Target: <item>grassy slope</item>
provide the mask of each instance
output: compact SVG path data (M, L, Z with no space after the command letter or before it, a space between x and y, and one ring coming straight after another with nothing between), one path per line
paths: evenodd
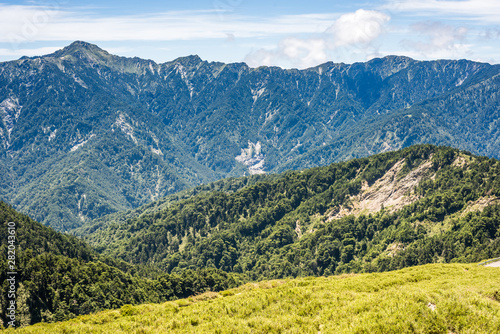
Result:
M49 324L39 324L21 329L15 333L187 333L494 333L500 332L500 288L498 284L499 268L488 268L470 264L432 264L391 272L271 281L247 284L241 287L219 293L208 293L191 298L162 304L148 304L137 306L124 306L120 310L106 311L91 315L82 316L66 322Z

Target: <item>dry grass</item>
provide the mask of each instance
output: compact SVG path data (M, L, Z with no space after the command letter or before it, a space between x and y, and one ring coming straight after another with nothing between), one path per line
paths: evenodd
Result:
M488 268L474 264L435 264L405 269L393 272L279 280L245 284L241 287L220 293L208 293L181 301L126 307L125 311L115 310L80 317L66 322L50 324L40 324L16 330L16 333L225 333L442 333L500 333L500 303L499 268Z

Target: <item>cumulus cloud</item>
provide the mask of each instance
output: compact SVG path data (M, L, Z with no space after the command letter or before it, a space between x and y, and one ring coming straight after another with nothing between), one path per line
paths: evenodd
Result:
M355 12L342 15L328 30L334 37L334 46L361 45L368 45L382 33L384 28L384 24L388 22L390 18L387 14L377 11L360 9Z
M385 24L391 19L388 15L378 11L360 9L355 12L342 15L331 24L322 34L307 38L288 37L281 40L275 48L269 49L260 49L250 53L246 56L245 60L250 66L269 65L275 65L283 63L284 61L295 67L304 68L314 66L324 62L330 57L335 54L350 52L351 53L362 53L367 58L377 54L377 50L373 43L384 31Z
M310 64L310 65L325 61L327 57L325 52L326 44L325 40L321 39L309 39L287 38L280 44L282 44L281 48L286 57L293 59L300 59L300 62L306 64Z
M438 22L427 21L417 23L411 26L411 29L424 39L422 40L403 40L401 44L408 50L413 51L417 57L428 59L441 58L448 58L467 57L472 55L470 47L466 42L468 31L466 27L455 27Z
M257 67L255 66L268 65L266 66L276 65L284 59L288 61L292 66L301 68L313 66L321 63L327 61L327 53L326 55L327 44L325 40L320 38L312 39L303 39L291 37L282 40L276 48L270 49L260 49L246 56L245 61L250 66Z

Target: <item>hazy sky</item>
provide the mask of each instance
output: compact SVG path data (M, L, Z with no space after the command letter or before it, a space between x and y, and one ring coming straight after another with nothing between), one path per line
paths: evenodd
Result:
M391 54L404 55L423 60L438 59L459 59L463 58L492 63L500 63L500 0L419 0L341 1L251 0L137 1L118 0L106 1L51 0L37 1L0 1L0 61L16 59L24 55L32 56L50 53L78 39L96 44L114 54L152 59L159 63L195 53L207 61L246 62L251 66L268 65L303 68L329 61L351 63Z

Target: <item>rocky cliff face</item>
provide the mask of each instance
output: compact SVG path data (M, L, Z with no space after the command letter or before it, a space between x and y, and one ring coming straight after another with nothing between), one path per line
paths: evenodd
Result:
M62 230L73 228L85 221L114 211L133 207L184 188L224 177L322 165L351 157L362 156L424 142L453 145L480 154L498 156L500 142L498 128L498 91L500 67L463 60L424 62L394 56L353 64L328 63L305 70L289 70L273 67L250 68L244 64L209 63L191 55L161 65L145 59L117 57L86 42L76 42L63 49L44 57L26 58L0 64L0 167L5 171L0 195L17 208L32 215L38 220Z

